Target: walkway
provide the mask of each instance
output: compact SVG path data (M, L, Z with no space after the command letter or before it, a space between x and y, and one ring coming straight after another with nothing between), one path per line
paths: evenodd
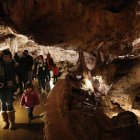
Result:
M42 113L43 113L44 109L44 101L42 100L45 100L44 96L41 96L41 104L35 108L34 113L34 115L39 117L39 118L34 119L31 124L28 124L27 121L27 114L25 108L21 108L20 105L20 97L17 97L14 102L14 107L16 111L16 130L11 131L9 130L3 130L1 127L2 123L1 116L0 119L0 140L42 140L43 138L43 130L44 126L43 119L41 117L38 116Z

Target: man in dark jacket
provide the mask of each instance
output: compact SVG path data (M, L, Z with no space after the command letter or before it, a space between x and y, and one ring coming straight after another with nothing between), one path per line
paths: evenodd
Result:
M19 81L20 93L23 93L24 87L23 85L29 81L31 84L32 82L32 72L33 60L32 56L28 54L28 50L24 50L24 52L23 52L19 62L18 68L19 70Z
M23 51L25 58L25 63L26 61L25 65L27 66L25 66L27 71L28 81L29 82L33 83L32 82L32 77L33 73L32 70L33 62L34 64L33 58L28 52L28 50L24 50L24 53Z

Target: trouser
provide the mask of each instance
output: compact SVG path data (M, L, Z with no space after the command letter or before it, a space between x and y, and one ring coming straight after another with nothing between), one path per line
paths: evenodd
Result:
M28 77L28 81L32 83L33 73L33 71L31 70L27 72Z
M13 95L14 93L12 89L4 89L4 90L0 92L1 108L1 112L3 113L1 113L3 121L4 125L3 123L3 128L6 129L8 128L8 125L10 130L16 129L15 128L15 112L13 106ZM9 124L10 121L10 126Z
M10 111L14 110L13 105L13 95L14 93L12 89L5 89L2 91L0 91L0 95L1 105L1 110L4 111Z
M31 119L33 119L33 113L34 107L28 107L27 109L28 117Z
M21 73L18 78L19 80L19 85L20 91L22 94L25 88L25 84L27 83L28 79L28 77L27 72L23 71L21 71Z
M19 78L19 83L20 93L23 93L25 88L25 85L27 81L26 82L20 79Z
M49 81L51 80L51 75L49 70L46 74L46 80Z
M43 90L45 90L45 86L46 80L45 82L46 78L43 74L42 76L38 76L38 78L39 86L43 88Z
M57 81L57 77L59 76L55 75L53 77L54 81L52 82L55 84Z

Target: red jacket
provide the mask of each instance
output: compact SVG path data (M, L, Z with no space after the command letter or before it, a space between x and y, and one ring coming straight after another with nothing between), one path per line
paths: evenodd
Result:
M56 66L52 68L53 74L54 76L58 76L59 68L58 70L58 66L57 68Z
M23 94L21 98L20 105L23 105L21 106L25 105L27 107L34 107L35 105L39 105L40 101L39 100L39 95L33 91L29 92L31 93L26 92L24 93Z

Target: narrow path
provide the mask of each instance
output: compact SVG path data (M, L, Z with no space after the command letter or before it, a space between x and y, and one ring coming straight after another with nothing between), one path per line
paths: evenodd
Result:
M39 106L35 107L34 114L34 115L38 117L39 118L34 119L31 124L28 124L26 109L20 107L20 96L16 98L14 102L14 107L16 111L16 130L11 131L7 129L8 130L4 130L1 128L2 124L1 116L0 118L0 140L42 140L44 133L43 135L44 124L43 120L39 115L44 112L44 100L45 100L44 96L41 96L41 104ZM37 90L36 88L35 90Z

